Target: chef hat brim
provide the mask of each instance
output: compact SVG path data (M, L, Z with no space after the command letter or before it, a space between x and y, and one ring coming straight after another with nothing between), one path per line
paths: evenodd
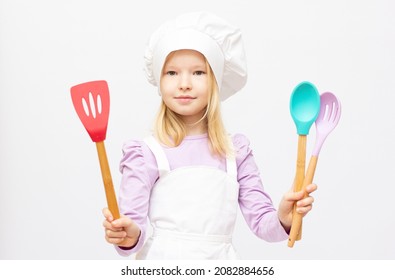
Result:
M145 69L149 82L158 87L163 66L167 56L173 51L184 49L196 50L204 55L213 70L219 89L220 95L220 99L224 100L238 91L245 85L247 78L247 72L244 48L240 30L222 19L207 12L196 12L182 15L173 20L167 21L154 32L151 37L145 53Z

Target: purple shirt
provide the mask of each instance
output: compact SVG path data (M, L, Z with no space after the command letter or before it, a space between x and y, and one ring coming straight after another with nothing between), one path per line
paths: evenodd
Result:
M276 242L286 240L288 236L278 219L277 212L270 197L264 190L259 171L254 159L249 141L243 134L236 134L231 138L236 152L236 161L238 174L237 179L239 183L239 205L244 218L252 232L260 238L270 242ZM123 157L120 164L120 170L122 174L122 178L119 195L119 204L120 212L134 220L141 229L141 235L139 241L133 249L125 250L115 247L120 255L127 256L138 251L143 246L146 235L147 217L149 206L150 192L159 177L158 169L155 157L144 141L129 140L123 147ZM207 134L187 136L178 147L170 147L162 146L168 159L171 170L184 166L203 165L217 168L226 171L226 161L214 156L210 153Z

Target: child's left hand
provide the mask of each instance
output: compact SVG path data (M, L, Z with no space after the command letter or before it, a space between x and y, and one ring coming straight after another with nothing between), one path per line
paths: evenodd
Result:
M315 199L309 195L317 189L317 184L311 184L306 187L307 197L304 197L304 191L295 192L291 190L284 195L280 203L278 211L278 216L281 223L286 231L289 232L291 228L292 222L292 214L294 205L296 202L296 211L304 216L312 209L312 205Z

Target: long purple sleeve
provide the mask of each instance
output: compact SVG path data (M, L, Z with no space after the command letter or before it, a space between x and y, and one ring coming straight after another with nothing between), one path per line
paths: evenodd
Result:
M276 242L286 240L288 236L281 224L278 218L276 210L269 195L264 190L259 170L255 162L254 157L247 138L242 135L238 134L233 137L234 146L237 150L237 155L236 159L238 172L239 192L239 206L246 222L254 234L260 238L270 242Z
M123 148L123 157L120 164L120 169L122 177L119 195L120 212L134 220L141 229L141 235L139 241L133 249L125 250L115 246L120 255L127 256L138 251L142 246L146 237L147 220L150 192L159 176L155 157L143 141L127 141ZM270 197L264 190L259 171L247 138L243 135L235 134L232 139L236 152L236 159L240 189L239 194L239 203L241 211L252 232L260 238L270 242L286 240L288 236L280 223ZM180 167L194 165L207 165L226 171L226 162L211 155L208 145L207 135L198 135L196 136L187 136L179 147L172 148L164 147L165 152L172 170Z

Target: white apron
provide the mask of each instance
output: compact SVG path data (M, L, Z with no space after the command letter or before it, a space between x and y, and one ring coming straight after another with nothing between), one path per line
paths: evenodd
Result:
M142 249L136 254L136 259L237 259L238 257L232 245L232 235L237 215L239 186L237 180L237 167L234 159L227 159L227 172L212 167L202 166L191 166L179 168L170 171L169 164L163 149L152 136L144 140L155 156L159 170L160 177L152 190L150 198L150 204L148 216L153 228L153 234L145 243Z

